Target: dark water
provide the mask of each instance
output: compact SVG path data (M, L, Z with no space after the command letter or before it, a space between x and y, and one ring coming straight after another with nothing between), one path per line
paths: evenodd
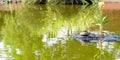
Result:
M113 42L93 43L81 43L71 38L70 35L72 33L78 33L83 30L90 30L92 29L91 28L96 26L94 24L96 15L102 14L98 7L96 6L91 6L67 5L61 5L53 6L55 5L48 6L46 5L34 6L28 5L30 6L24 6L17 10L12 11L8 12L0 12L0 42L0 60L119 60L120 58L120 51L119 42ZM120 34L119 23L119 19L120 11L103 11L103 14L108 16L107 18L111 18L112 21L106 25L105 24L104 29L113 32L117 32L115 33ZM93 30L97 30L99 29L95 28L91 30Z

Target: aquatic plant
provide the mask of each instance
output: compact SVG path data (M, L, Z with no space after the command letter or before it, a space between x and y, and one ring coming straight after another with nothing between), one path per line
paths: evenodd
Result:
M96 18L95 16L96 20L96 25L100 26L99 27L99 35L102 36L103 26L104 25L108 23L109 22L111 21L108 19L107 20L105 15L103 18L102 13L101 9L104 7L104 2L102 1L100 2L98 2L98 6L100 13L101 14L97 14Z
M110 20L109 19L105 19L107 18L102 16L102 15L97 15L96 18L96 25L100 26L99 27L99 32L100 36L102 36L103 26L106 24L110 22Z

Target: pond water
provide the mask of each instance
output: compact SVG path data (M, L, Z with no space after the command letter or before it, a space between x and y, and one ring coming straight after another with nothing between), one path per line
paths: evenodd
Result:
M80 31L87 30L93 31L94 30L98 30L98 29L94 24L96 15L102 14L104 15L111 19L111 22L105 25L104 28L106 30L112 32L116 32L114 33L120 34L119 21L120 12L119 10L113 11L115 10L104 10L103 13L101 13L102 11L96 6L92 6L68 5L49 5L51 6L45 5L41 5L37 6L33 5L23 5L23 6L16 10L12 10L10 7L11 11L1 11L0 14L0 60L120 60L120 43L118 42L113 42L93 43L84 43L84 44L77 41L70 37L70 34L73 33L79 33Z

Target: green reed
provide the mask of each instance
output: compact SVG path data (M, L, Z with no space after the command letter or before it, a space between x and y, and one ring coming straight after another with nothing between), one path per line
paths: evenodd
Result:
M97 15L96 18L96 25L100 26L99 27L99 34L102 35L103 30L103 26L111 21L109 19L105 19L107 18L102 16L103 15Z

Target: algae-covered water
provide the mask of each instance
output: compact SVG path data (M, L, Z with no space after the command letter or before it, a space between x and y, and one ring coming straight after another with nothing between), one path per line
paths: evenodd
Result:
M1 11L0 14L0 60L119 60L120 58L120 46L119 48L120 43L118 42L113 42L93 43L81 43L70 37L71 33L79 33L84 30L97 31L98 29L94 23L95 23L95 17L100 14L102 14L108 18L112 19L110 20L112 21L104 26L104 30L111 31L109 32L114 32L118 34L120 34L119 21L119 19L120 11L109 11L107 10L102 12L97 6L87 5L79 6L81 5L38 5L24 5L19 8L20 9L13 10L10 7L10 11Z

